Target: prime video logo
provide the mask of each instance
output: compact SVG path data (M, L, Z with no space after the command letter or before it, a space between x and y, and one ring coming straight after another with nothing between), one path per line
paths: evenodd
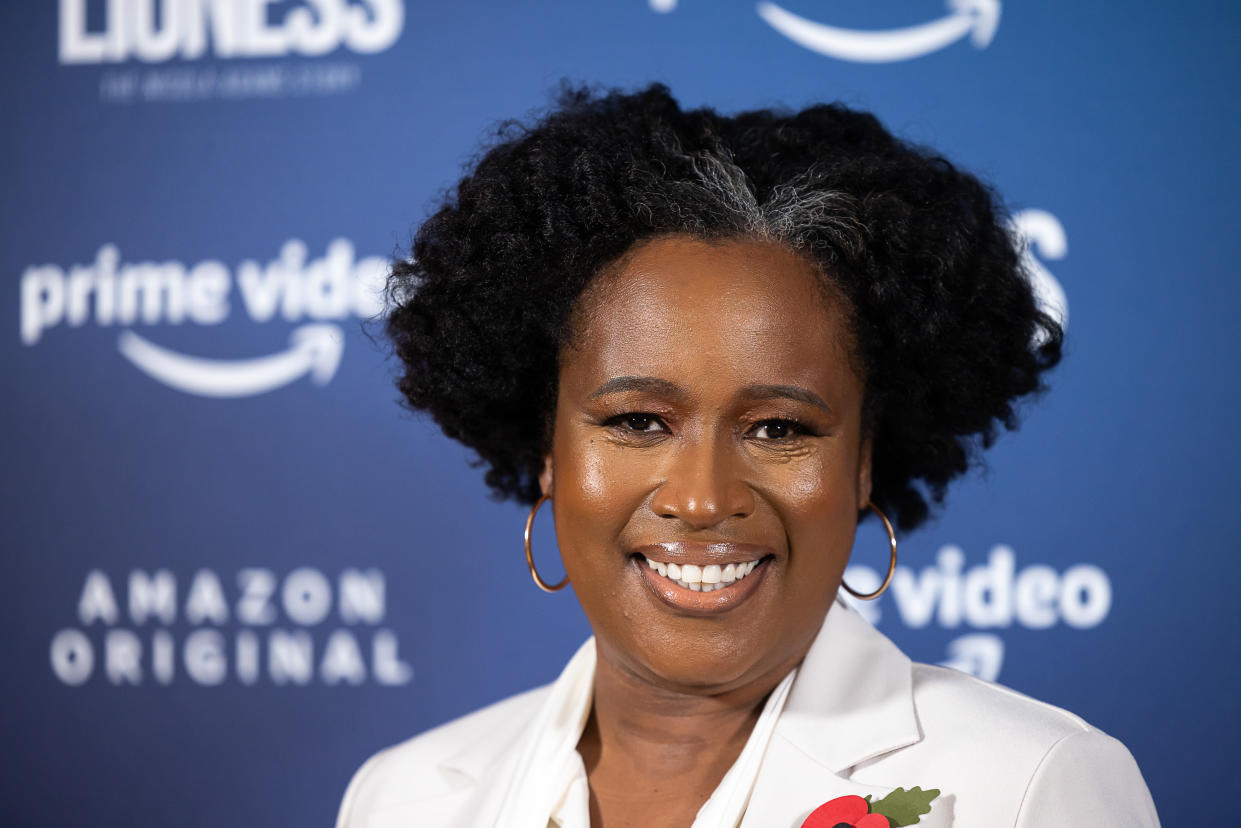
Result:
M271 391L307 376L322 386L334 377L343 351L343 331L332 322L354 316L368 319L384 311L382 293L388 262L378 257L355 258L354 244L345 238L331 241L323 258L309 259L307 244L296 238L284 243L278 257L263 265L254 260L242 261L234 271L221 261L207 260L190 265L177 261L123 262L116 244L104 244L91 264L27 266L20 280L20 340L33 347L52 329L87 325L122 327L117 342L120 353L143 373L175 390L206 397L246 397ZM277 319L303 323L291 333L288 349L276 353L244 360L214 360L172 351L130 330L131 325L181 324L218 325L230 317L237 298L249 319L263 324ZM1067 234L1054 214L1031 208L1014 215L1011 228L1040 307L1067 327L1069 302L1058 280L1039 259L1055 260L1067 256Z
M403 0L307 0L277 15L272 7L289 5L271 0L59 0L59 61L63 64L95 64L118 63L133 59L149 63L203 58L209 50L216 58L259 58L324 55L343 47L360 54L378 53L391 47L401 35L405 18Z
M241 262L235 271L219 260L204 260L191 265L178 261L123 262L117 245L103 244L92 263L62 267L51 263L27 267L20 280L20 337L23 344L34 347L54 328L93 325L121 327L117 342L119 352L140 371L170 388L205 397L244 397L269 392L308 375L315 384L325 385L334 377L342 355L345 334L335 322L351 317L372 318L383 311L382 290L388 262L380 257L355 258L354 244L345 238L331 241L323 257L310 259L306 243L293 238L283 245L278 256L264 265L252 259ZM238 305L252 322L282 321L301 324L292 331L287 350L252 358L221 360L180 353L155 343L129 328L136 324L180 325L189 322L208 327L226 321Z
M1060 572L1047 565L1037 564L1018 568L1015 550L1003 544L992 547L985 563L966 568L966 555L960 547L947 544L938 551L934 563L916 572L905 566L897 566L888 591L877 601L869 602L843 597L874 625L881 621L884 605L894 605L899 621L910 630L935 625L944 629L973 628L947 644L947 657L939 663L994 682L1000 674L1005 654L1004 639L993 631L1015 627L1044 631L1060 624L1076 630L1088 630L1105 622L1113 603L1113 588L1106 571L1092 564L1078 563ZM852 564L845 570L844 581L861 592L871 592L882 584L882 574L866 565Z

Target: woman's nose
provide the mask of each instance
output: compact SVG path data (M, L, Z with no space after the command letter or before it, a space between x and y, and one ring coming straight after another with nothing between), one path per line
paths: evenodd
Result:
M651 507L660 517L680 519L696 530L709 528L731 517L743 517L752 513L754 506L753 492L743 479L740 459L724 446L714 444L724 441L704 441L684 444L671 459L664 479L654 494Z

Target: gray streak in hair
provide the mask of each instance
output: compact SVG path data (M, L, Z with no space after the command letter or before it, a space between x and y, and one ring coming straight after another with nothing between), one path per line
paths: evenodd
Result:
M811 166L790 180L775 187L766 202L759 203L748 175L734 162L728 150L719 148L687 156L694 178L686 182L700 191L708 204L714 205L723 219L742 233L760 239L784 244L794 249L805 248L814 237L850 257L861 255L865 247L866 229L857 217L858 206L855 198L846 193L821 187L825 172L818 166Z

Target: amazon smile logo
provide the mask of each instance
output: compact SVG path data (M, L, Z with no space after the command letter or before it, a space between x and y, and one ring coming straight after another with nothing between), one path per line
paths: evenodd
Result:
M53 263L28 267L20 279L20 336L24 345L35 346L54 329L90 325L121 328L117 338L117 350L132 366L171 389L200 396L232 399L265 393L307 377L317 385L327 385L336 374L343 353L344 335L340 322L351 317L369 318L382 311L381 291L388 263L379 257L356 258L354 246L347 238L331 241L322 257L310 259L306 243L294 238L282 246L277 257L264 265L252 259L241 262L234 270L214 259L191 265L179 261L123 262L117 245L103 244L92 263L62 267ZM132 325L219 325L229 318L237 307L254 323L283 322L297 324L288 338L288 347L277 352L230 360L183 353L154 341L155 333L139 334Z
M839 27L798 15L773 2L765 1L757 4L756 10L759 17L783 36L803 47L830 57L854 62L877 63L902 61L924 56L947 47L967 37L976 48L983 49L990 44L998 27L1001 8L1000 0L947 0L948 14L933 20L900 28L883 30L862 30ZM650 0L651 8L656 12L669 13L677 7L677 0Z

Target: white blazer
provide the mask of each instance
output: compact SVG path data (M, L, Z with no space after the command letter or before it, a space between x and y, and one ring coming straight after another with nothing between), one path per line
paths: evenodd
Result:
M913 662L856 613L839 601L832 609L799 670L761 764L741 828L799 828L812 809L845 793L881 798L896 787L941 790L918 828L1072 828L1077 827L1158 828L1154 804L1133 758L1122 744L1068 712L955 671ZM534 721L550 693L551 684L505 700L376 754L355 775L343 799L336 828L492 828Z

